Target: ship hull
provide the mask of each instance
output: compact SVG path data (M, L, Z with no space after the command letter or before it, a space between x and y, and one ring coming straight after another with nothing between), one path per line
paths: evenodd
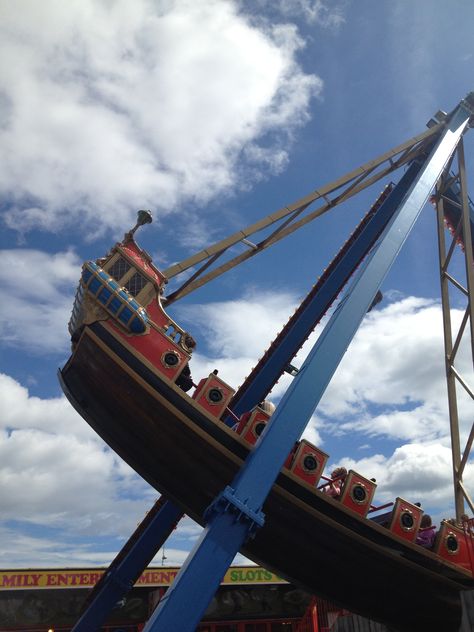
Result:
M277 479L264 505L265 525L241 549L244 555L309 591L339 603L349 610L386 623L398 630L438 630L458 632L461 614L460 592L473 587L472 577L462 569L442 561L432 553L399 538L384 528L352 512L337 501L317 491L285 469ZM226 485L230 485L250 450L243 439L209 414L175 385L145 363L106 324L97 323L84 329L72 356L61 372L60 378L64 391L74 406L105 442L150 484L180 507L188 515L202 525L206 509Z

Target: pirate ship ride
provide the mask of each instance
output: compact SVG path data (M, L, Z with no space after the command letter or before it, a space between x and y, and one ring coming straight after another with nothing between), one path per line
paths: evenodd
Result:
M137 224L105 257L84 264L69 326L72 342L72 355L60 373L60 382L69 400L88 423L136 472L198 523L206 524L208 509L225 486L229 486L271 423L270 415L259 403L284 370L297 373L289 361L393 219L395 213L441 141L431 129L404 151L402 164L410 159L412 164L398 185L386 188L241 388L237 392L214 371L194 384L188 369L195 343L191 333L184 330L166 313L172 297L165 298L167 278L134 239L137 227L152 220L148 212L140 212ZM315 593L343 604L346 608L405 630L457 630L460 621L460 592L473 587L473 547L470 526L442 522L432 551L415 543L423 512L421 506L399 497L387 508L374 505L376 482L352 470L348 473L338 499L324 492L331 480L323 475L328 455L304 439L293 446L264 504L265 522L244 545L242 554ZM255 372L269 374L266 384L255 393ZM295 214L309 203L305 199L290 210ZM282 352L291 338L291 351ZM436 127L440 135L445 122Z

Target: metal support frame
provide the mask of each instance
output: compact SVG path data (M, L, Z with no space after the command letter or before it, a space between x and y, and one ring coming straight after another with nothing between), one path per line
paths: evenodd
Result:
M294 442L300 437L382 282L434 187L443 173L469 122L472 112L461 103L450 118L445 130L400 204L394 217L355 278L351 288L341 302L282 399L255 448L251 453L231 485L211 507L208 522L200 539L176 578L145 627L144 632L192 632L196 627L230 563L251 532L263 522L262 506Z
M120 599L129 592L140 575L167 539L182 516L182 510L171 502L161 497L139 525L87 599L81 616L72 629L72 632L95 632L99 630L105 621L109 613Z
M239 416L264 400L304 342L324 315L333 301L340 292L392 218L409 188L416 178L423 164L421 158L414 161L395 187L350 243L345 251L334 264L329 266L330 271L325 280L320 283L321 279L292 317L266 353L236 393L230 405L233 412Z
M439 123L425 132L408 140L378 157L360 166L347 174L300 199L272 213L268 216L186 259L169 267L163 273L169 279L190 269L202 264L178 289L163 298L167 306L178 300L246 260L254 256L343 202L412 161L418 156L426 152L428 148L444 129L444 123ZM239 243L246 246L245 250L204 275L205 271L221 257ZM263 231L264 235L257 244L249 242L248 237ZM322 205L314 210L309 210L311 205L318 201L325 201ZM266 229L272 229L271 233L265 234ZM301 217L305 211L309 212Z
M436 198L440 275L446 374L450 430L451 438L454 497L456 517L459 522L465 511L465 501L474 514L474 504L463 482L463 474L474 440L474 422L472 425L463 449L461 451L461 436L459 418L458 385L474 400L474 392L469 384L473 377L472 370L468 378L460 372L456 363L459 348L464 335L470 339L471 358L474 366L474 272L472 225L474 221L474 208L468 197L463 141L461 139L456 153L457 161L457 173L453 174L447 171L438 184ZM453 324L451 316L451 306L450 289L457 290L455 303L464 302L464 314L457 331L453 331ZM464 278L460 280L451 269L453 265L453 256L457 241L462 243L464 255ZM445 233L445 223L449 224L453 235L448 249Z

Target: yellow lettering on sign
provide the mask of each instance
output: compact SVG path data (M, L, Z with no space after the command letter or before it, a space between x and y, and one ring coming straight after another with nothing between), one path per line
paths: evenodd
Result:
M87 569L69 570L59 569L57 570L46 570L26 572L20 571L0 571L0 590L15 590L29 588L62 588L93 587L107 571L95 569ZM260 567L232 567L226 572L222 584L268 583L285 583L278 576ZM150 568L145 570L137 580L136 585L141 586L170 586L179 572L179 568Z

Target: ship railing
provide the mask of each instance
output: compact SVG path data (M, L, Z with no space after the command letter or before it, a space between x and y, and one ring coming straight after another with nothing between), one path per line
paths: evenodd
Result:
M325 491L323 490L328 487L333 483L338 481L344 479L346 475L343 475L333 478L328 477L324 475L320 476L325 482L318 486L317 489L321 491Z
M374 522L383 526L388 526L391 520L393 511L394 501L389 502L378 506L371 505L371 506L368 512L368 518ZM385 509L389 511L385 511L376 515L369 515Z
M233 421L232 427L239 423L241 418L234 413L229 407L226 407L225 413L230 416L231 420L232 423Z
M180 345L187 353L191 354L194 347L190 347L186 340L186 338L190 335L166 314L166 320L163 324L156 323L150 319L150 326L162 333L175 343Z
M171 339L176 342L177 337L178 339L178 343L185 334L185 331L176 323L169 318L168 322L161 326L161 330Z
M369 510L368 513L372 513L386 509L390 507L393 507L395 501L391 501L384 504L378 506L372 505L371 505ZM387 512L385 513L389 514L392 512ZM376 519L376 517L373 518Z

